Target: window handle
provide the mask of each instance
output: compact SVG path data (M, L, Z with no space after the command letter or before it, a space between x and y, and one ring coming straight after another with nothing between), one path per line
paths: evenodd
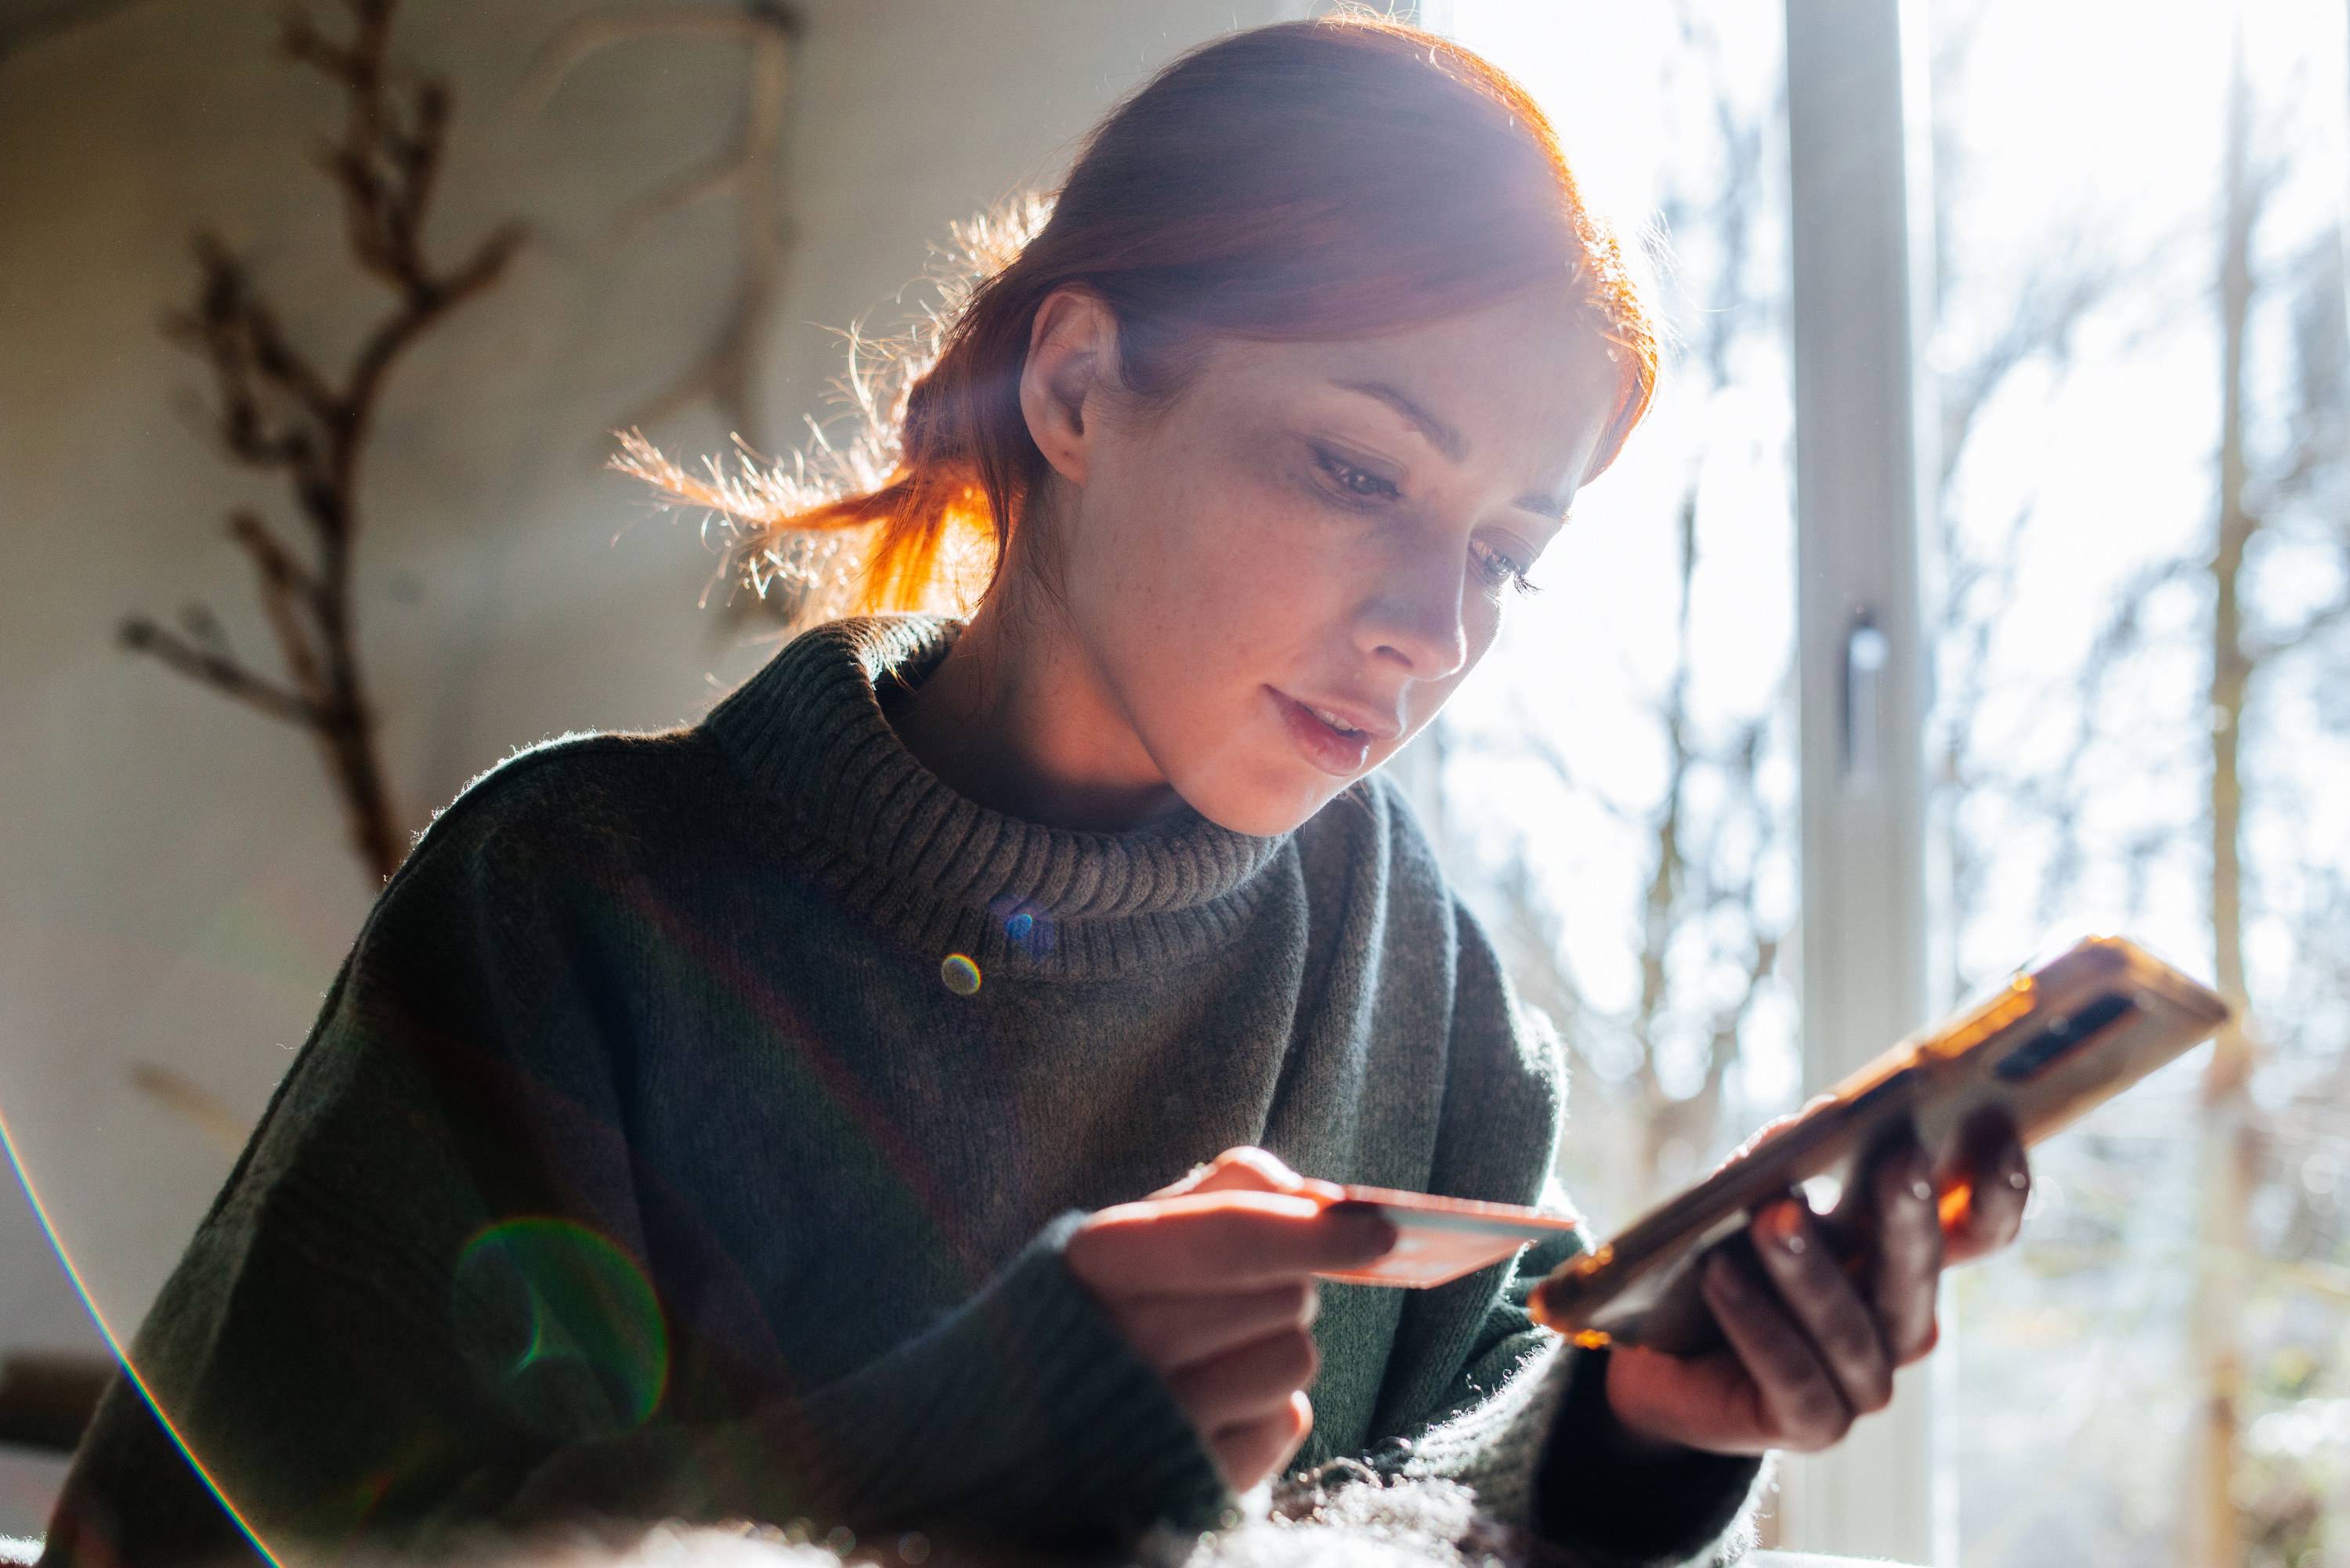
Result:
M1879 677L1889 659L1890 640L1876 627L1872 609L1863 606L1856 610L1846 639L1844 681L1844 755L1846 785L1856 794L1873 793L1880 777Z

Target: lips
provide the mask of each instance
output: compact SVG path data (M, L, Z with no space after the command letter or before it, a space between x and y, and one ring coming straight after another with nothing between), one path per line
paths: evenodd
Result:
M1290 733L1308 760L1324 771L1341 777L1352 776L1365 768L1373 744L1398 732L1392 725L1375 722L1367 715L1345 710L1304 703L1271 687L1267 688Z

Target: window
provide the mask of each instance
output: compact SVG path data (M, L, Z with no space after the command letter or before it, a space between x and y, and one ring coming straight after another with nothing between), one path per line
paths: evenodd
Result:
M2062 934L2122 929L2250 997L2244 1039L2198 1054L2046 1146L2022 1245L1952 1280L1935 1407L1936 1506L1925 1508L1923 1443L1879 1476L1909 1488L1898 1506L1832 1475L1791 1510L1791 1542L1998 1564L2116 1560L2184 1541L2195 1560L2302 1563L2338 1557L2350 1458L2350 1248L2339 1196L2350 1158L2350 807L2338 785L2350 741L2350 530L2345 527L2344 16L2329 4L2141 8L2090 1L1953 0L1901 13L1903 53L1867 59L1852 16L1789 39L1764 8L1698 0L1654 8L1456 0L1428 16L1521 76L1548 106L1600 201L1631 231L1653 213L1672 251L1658 296L1679 333L1672 388L1625 466L1590 493L1493 671L1447 716L1440 763L1448 849L1579 1056L1566 1172L1605 1226L1678 1181L1763 1116ZM1931 658L1931 707L1880 706L1882 755L1924 764L1915 819L1839 755L1829 685L1864 626ZM1861 391L1917 342L1927 419L1911 451ZM1913 235L1915 333L1851 277ZM1880 977L1851 955L1874 937L1875 898L1919 915ZM1799 626L1791 567L1852 574L1875 551L1891 596L1810 580ZM1870 877L1860 846L1875 830L1923 870L1914 892ZM1905 77L1911 158L1864 201L1851 164L1902 148ZM1733 959L1767 930L1779 941L1765 982L1743 992ZM1898 556L1914 547L1922 587L1906 629ZM1794 952L1798 818L1809 954ZM1788 500L1797 467L1807 487L1800 549ZM1912 1013L1870 1037L1858 1014ZM1922 524L1903 538L1904 482Z
M2339 5L2172 6L2158 28L2136 6L1974 0L1933 14L1941 312L1930 358L1942 399L1940 697L1928 741L1948 795L1952 982L1980 983L2052 929L2131 929L2251 1002L2245 1036L2197 1054L2046 1147L2023 1245L1954 1282L1957 1377L1949 1414L1963 1563L2039 1564L2184 1552L2190 1561L2298 1563L2337 1560L2350 1408L2337 1174L2350 1126L2342 977L2350 836L2342 804L2345 591L2342 211L2345 103Z

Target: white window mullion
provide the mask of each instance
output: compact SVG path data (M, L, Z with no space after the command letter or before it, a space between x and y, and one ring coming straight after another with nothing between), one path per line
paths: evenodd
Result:
M1922 20L1904 0L1786 0L1802 756L1802 979L1805 1092L1820 1091L1925 1021L1930 1009L1923 729L1927 688L1920 587L1921 481L1933 463L1918 369L1930 289L1920 285L1931 253L1924 116ZM1894 1407L1862 1422L1837 1450L1783 1467L1781 1545L1925 1563L1935 1554L1929 1381L1921 1366L1904 1375Z

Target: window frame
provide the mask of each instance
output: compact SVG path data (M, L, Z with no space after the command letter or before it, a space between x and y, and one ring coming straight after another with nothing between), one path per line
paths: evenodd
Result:
M1949 1004L1929 979L1949 968L1929 963L1939 900L1930 882L1925 723L1930 688L1925 639L1931 556L1919 532L1934 513L1926 488L1935 469L1934 392L1921 373L1934 290L1928 34L1922 0L1785 0L1799 688L1803 1058L1805 1096L1820 1093ZM1778 1545L1945 1564L1956 1560L1952 1479L1934 1466L1934 1382L1947 1379L1950 1345L1900 1376L1895 1404L1835 1451L1782 1461Z

